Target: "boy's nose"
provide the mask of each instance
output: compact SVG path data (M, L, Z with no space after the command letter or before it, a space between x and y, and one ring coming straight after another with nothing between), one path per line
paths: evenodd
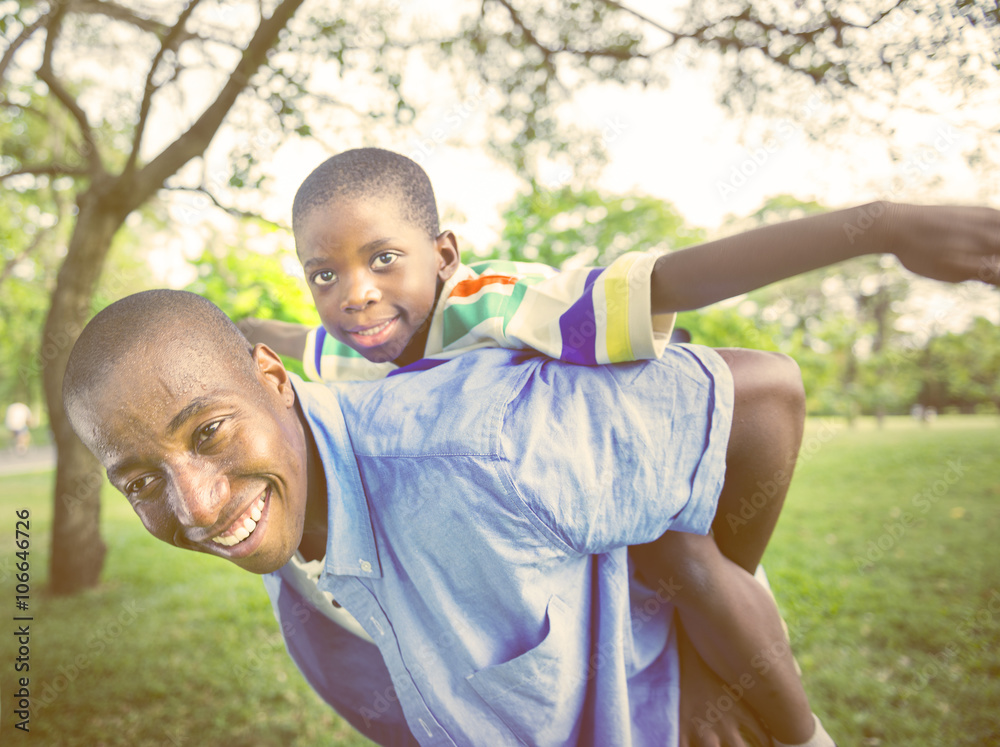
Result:
M212 527L219 519L220 513L230 500L230 485L227 477L222 471L209 464L189 464L176 469L174 476L175 492L174 509L178 522L185 527L196 527L205 528Z
M381 293L371 278L366 274L355 278L347 284L341 306L344 311L359 311L381 300Z

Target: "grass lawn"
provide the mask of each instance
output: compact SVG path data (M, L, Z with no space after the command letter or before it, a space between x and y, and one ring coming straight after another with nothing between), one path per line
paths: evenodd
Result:
M1000 419L955 417L922 428L904 419L893 420L881 431L866 423L852 430L835 421L811 421L790 498L764 563L786 618L813 705L841 746L1000 745L1000 542ZM0 597L14 609L14 510L31 508L31 694L34 699L30 743L41 745L366 745L312 693L287 656L259 579L207 556L179 552L149 537L122 498L108 488L102 518L109 553L101 587L67 600L44 595L49 536L51 474L0 478ZM0 637L1 743L11 743L15 639L9 632Z
M939 745L943 747L1000 745L1000 531L1000 421L995 417L961 418L940 418L932 427L921 427L904 418L893 419L880 431L869 422L853 430L835 421L810 423L790 495L764 563L791 631L793 643L815 711L841 745Z

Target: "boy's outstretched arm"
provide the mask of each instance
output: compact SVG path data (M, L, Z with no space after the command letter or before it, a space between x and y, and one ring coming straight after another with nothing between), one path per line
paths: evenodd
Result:
M861 255L892 253L911 271L933 279L954 282L976 279L1000 285L1000 211L984 207L956 206L921 206L880 201L764 227L660 256L653 270L651 295L654 314L696 309L794 276Z
M279 354L299 360L303 360L308 335L312 327L270 319L262 319L247 317L236 323L239 329L252 344L263 343Z

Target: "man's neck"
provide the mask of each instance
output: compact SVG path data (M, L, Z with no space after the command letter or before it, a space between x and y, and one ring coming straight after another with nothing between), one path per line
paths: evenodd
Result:
M328 496L325 470L308 421L297 401L296 406L306 445L307 499L302 538L299 547L300 552L307 561L325 557L328 529L327 517L328 507Z

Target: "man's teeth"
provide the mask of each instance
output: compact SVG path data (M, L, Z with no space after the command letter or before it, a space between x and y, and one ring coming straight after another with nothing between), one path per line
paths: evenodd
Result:
M364 330L355 332L354 334L362 336L372 336L382 331L390 324L392 320L390 320L371 328Z
M239 522L235 523L236 529L227 534L213 537L212 541L224 546L230 547L244 540L250 536L256 528L257 524L261 517L265 501L263 495L251 508L250 515Z

